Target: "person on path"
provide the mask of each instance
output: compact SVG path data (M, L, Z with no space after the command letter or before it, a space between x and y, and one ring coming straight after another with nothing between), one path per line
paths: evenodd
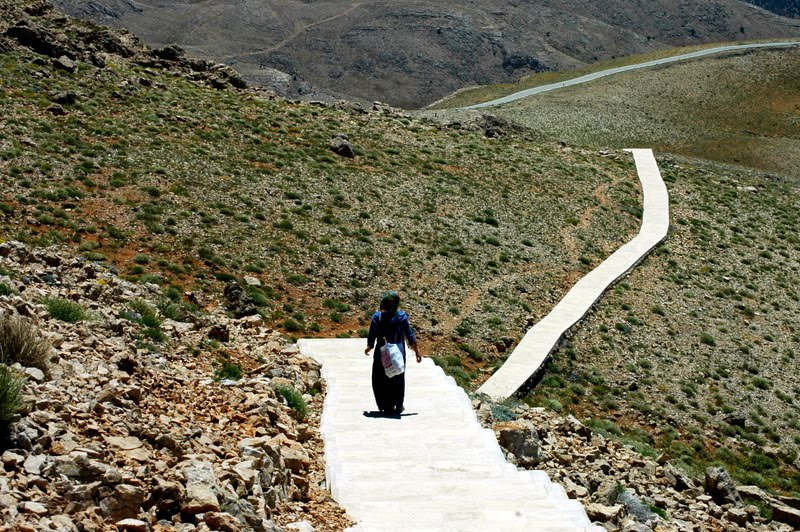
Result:
M397 344L403 355L404 362L406 358L405 346L406 340L415 353L418 364L423 359L419 351L416 338L409 321L408 315L404 311L399 310L400 298L398 292L390 291L385 294L380 303L380 310L374 313L371 320L368 338L368 345L364 353L368 356L373 350L372 381L373 391L378 408L381 413L399 415L403 410L405 386L405 372L392 378L387 377L381 360L381 347L387 342Z

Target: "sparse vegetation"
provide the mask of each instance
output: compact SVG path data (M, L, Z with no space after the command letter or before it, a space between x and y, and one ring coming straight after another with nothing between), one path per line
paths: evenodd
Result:
M25 383L25 378L12 368L4 363L0 363L0 449L5 449L11 425L21 405L21 396Z
M18 362L24 367L35 367L47 373L48 369L48 361L51 349L51 342L44 338L39 330L28 320L20 316L11 315L6 313L0 316L0 363L10 365Z
M243 375L243 370L241 366L228 360L222 360L219 368L215 372L213 377L217 380L221 380L225 379L234 380L240 380Z
M296 412L300 418L304 418L307 414L307 406L301 394L293 388L288 386L277 386L276 390L284 399L288 405Z
M68 299L56 297L44 299L44 303L47 308L49 314L52 318L71 323L82 321L88 318L88 315L81 305Z
M715 110L694 104L709 91L658 110L668 114L644 120L653 136L631 136L630 112L620 124L597 112L604 128L559 118L553 107L539 107L544 126L491 140L465 120L445 126L414 116L360 113L204 87L155 68L145 84L127 83L142 76L141 67L121 61L101 70L84 63L73 75L55 71L38 55L18 48L0 56L3 85L0 101L4 130L0 131L0 237L42 247L56 243L72 246L87 259L118 268L141 289L162 290L165 299L156 305L134 300L120 316L136 324L137 347L156 353L165 350L162 320L180 318L208 302L201 294L221 292L224 282L257 274L259 286L246 288L268 325L294 335L363 336L378 297L388 286L400 289L413 322L430 335L434 360L463 387L472 388L498 367L527 326L527 316L540 319L579 277L637 232L642 202L629 154L543 141L542 136L595 145L623 147L653 138L656 147L748 165L758 158L745 136L773 148L777 138L795 139L794 108L774 114L775 96L798 86L793 56L770 52L765 63L777 71L775 84L754 98L739 79L726 79L737 121L716 123L716 137L701 143L673 111L710 124ZM527 402L592 420L590 425L644 453L666 452L691 472L713 463L725 464L737 478L785 493L799 490L797 467L753 448L778 443L792 454L800 445L800 423L789 415L800 400L798 384L786 369L796 362L798 285L797 188L793 155L755 172L662 155L659 161L673 200L673 226L668 241L607 295L568 340ZM193 355L221 361L216 378L236 378L243 370L214 339L192 346ZM67 298L44 300L53 319L73 322L87 319L87 310ZM327 147L332 132L350 131L357 148L356 159L332 157ZM79 102L53 117L46 94L74 90ZM290 388L278 392L301 417L305 414L302 395ZM11 286L0 283L0 295L11 295ZM716 84L726 68L715 68ZM581 109L568 97L566 108ZM7 374L10 391L17 375Z

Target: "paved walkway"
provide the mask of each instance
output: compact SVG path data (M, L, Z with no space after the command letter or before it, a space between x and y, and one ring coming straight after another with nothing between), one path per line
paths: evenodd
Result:
M761 48L772 48L800 46L800 42L793 41L780 42L722 46L641 63L604 70L561 82L544 85L520 91L510 95L493 100L461 108L462 109L478 109L500 105L531 96L570 86L589 82L604 77L628 71L656 66L678 61L731 51L738 51Z
M638 234L575 284L550 313L529 330L503 365L477 392L486 394L495 400L502 400L526 388L526 384L537 375L553 350L567 331L584 316L610 285L625 275L637 264L660 242L666 237L669 225L669 197L652 152L648 149L629 150L633 154L644 196L642 224Z
M332 495L358 523L353 531L446 531L523 530L572 531L604 529L592 526L579 502L567 498L562 487L551 482L544 472L519 470L506 461L492 431L481 426L464 391L427 357L418 365L410 353L406 383L406 411L398 418L370 416L375 407L371 386L371 357L364 356L365 339L303 339L298 342L302 354L318 359L328 388L320 428L325 443L326 477ZM578 282L550 313L528 332L503 366L479 390L498 400L514 394L538 371L565 332L581 319L607 288L642 260L668 233L668 195L651 150L631 150L643 188L644 200L642 227L636 236Z
M321 425L325 445L326 477L332 496L359 522L354 531L559 531L604 530L592 526L579 502L567 498L562 487L551 482L544 472L519 470L506 461L492 431L481 427L465 392L427 357L420 365L412 361L407 369L405 413L399 418L369 417L363 414L376 409L371 388L371 358L363 354L365 339L305 339L298 342L301 352L321 362L327 390Z

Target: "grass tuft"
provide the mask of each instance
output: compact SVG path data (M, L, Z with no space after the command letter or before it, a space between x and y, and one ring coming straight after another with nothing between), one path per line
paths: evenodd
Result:
M86 312L81 305L76 302L63 298L46 298L45 303L50 317L69 323L73 323L85 320L88 316Z
M20 316L12 316L7 314L0 317L0 364L11 364L18 363L25 367L36 367L47 373L47 365L51 347L49 340L43 338L37 328L28 320Z
M288 386L278 386L276 389L278 392L284 399L289 407L296 411L299 416L303 419L307 414L307 406L301 394L293 388Z

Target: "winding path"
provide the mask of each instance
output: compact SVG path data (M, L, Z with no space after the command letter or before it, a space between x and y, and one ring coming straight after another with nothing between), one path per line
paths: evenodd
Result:
M567 498L562 487L551 482L545 472L519 470L507 462L493 432L480 426L467 394L429 358L416 365L410 353L404 415L396 417L375 417L369 413L374 407L370 379L372 359L363 355L364 339L303 339L298 342L301 353L320 361L327 390L320 429L325 443L326 478L333 497L359 522L353 530L374 531L406 530L465 531L499 530L596 531L579 502ZM643 188L644 201L642 226L639 233L575 285L548 316L529 331L500 370L479 390L499 401L517 392L535 375L566 331L576 323L612 283L629 271L668 234L668 194L651 150L631 150Z
M529 330L500 369L478 389L478 393L485 393L495 400L501 400L525 390L527 386L539 373L550 355L566 332L580 320L611 285L626 274L666 237L669 227L669 202L668 193L651 150L647 149L629 150L633 155L643 192L643 207L642 224L638 234L575 284L550 313Z
M332 495L358 523L352 530L369 531L413 530L454 531L502 530L595 531L604 530L591 524L579 502L567 498L562 487L551 482L545 472L519 470L507 462L492 431L481 427L467 394L428 358L416 365L409 356L405 414L395 417L375 417L368 412L374 408L371 386L371 358L363 355L364 339L303 339L297 342L302 353L319 361L328 388L320 428L325 443L326 479ZM528 332L503 365L478 391L500 401L523 390L535 378L566 332L579 321L610 286L627 273L667 236L669 225L669 197L651 149L635 149L631 151L643 189L643 212L640 232L574 285L554 309ZM552 86L536 88L484 104L493 105L623 71L671 61L663 60L599 73ZM742 47L721 47L670 59L674 61Z
M778 42L722 46L645 62L636 64L608 69L567 80L523 90L509 95L489 101L460 108L465 110L486 108L500 105L531 96L571 86L586 83L601 78L628 71L640 69L726 52L762 48L776 48L800 46L800 41L787 41L785 42Z

